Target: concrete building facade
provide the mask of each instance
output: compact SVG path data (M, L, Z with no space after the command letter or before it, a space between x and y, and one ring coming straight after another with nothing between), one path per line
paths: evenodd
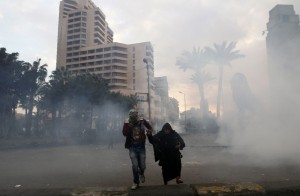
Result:
M269 11L269 21L267 24L267 29L268 33L266 38L266 42L268 59L269 76L272 102L276 109L275 113L280 113L284 117L294 116L294 114L298 113L299 107L299 101L297 100L300 95L300 82L299 78L300 72L300 35L299 16L295 13L293 5L277 5Z
M91 0L63 0L60 2L59 15L58 37L57 50L57 69L64 67L72 74L87 74L85 73L95 74L105 79L109 86L111 91L118 92L127 95L136 95L141 98L137 109L147 118L149 118L148 90L151 93L149 94L151 109L151 117L155 119L155 106L154 102L155 98L154 87L154 65L153 48L151 43L147 42L131 44L125 44L113 42L113 32L109 27L104 14Z

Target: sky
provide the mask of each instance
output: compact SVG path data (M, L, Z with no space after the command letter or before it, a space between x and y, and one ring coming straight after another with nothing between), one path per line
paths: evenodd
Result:
M184 72L176 66L176 60L184 50L191 51L195 47L213 46L214 43L220 44L224 41L231 42L237 42L236 49L246 57L232 62L232 67L226 67L224 75L224 83L222 109L227 112L234 109L229 81L235 73L239 72L246 75L249 85L254 94L263 101L266 96L264 92L268 89L268 76L265 41L266 35L262 33L266 28L269 16L268 12L277 4L293 4L296 14L300 14L300 1L292 0L253 0L249 1L235 0L162 0L94 0L95 4L103 11L110 27L114 32L114 41L127 44L151 41L154 48L154 54L155 76L167 76L169 85L169 95L179 101L180 110L184 112L184 95L179 93L179 90L185 94L187 110L192 107L199 108L200 99L197 86L190 80L192 72L188 71ZM41 57L43 63L47 63L50 74L56 67L56 52L59 5L60 0L0 0L0 47L5 47L9 53L14 52L19 52L19 59L30 63ZM216 65L208 65L206 69L215 79L205 87L206 96L209 102L211 111L215 112L217 93L217 85L218 71Z

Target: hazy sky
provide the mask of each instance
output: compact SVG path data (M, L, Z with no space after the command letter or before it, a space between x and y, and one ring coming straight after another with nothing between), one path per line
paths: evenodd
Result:
M232 62L232 68L227 68L224 77L224 90L223 94L224 100L223 104L224 110L231 110L232 99L229 81L234 73L240 72L246 75L250 87L255 95L259 97L266 91L268 84L268 79L266 63L265 35L262 35L262 31L266 30L266 24L268 20L268 12L277 4L294 4L295 13L300 14L300 1L292 0L225 0L162 0L94 0L95 4L105 13L106 19L114 33L114 41L129 44L150 41L154 47L155 69L155 76L168 76L170 97L174 97L179 101L181 112L184 108L183 95L177 92L182 90L186 95L187 110L192 106L199 107L199 99L197 86L190 81L191 72L184 72L176 67L176 59L185 50L191 51L193 47L211 46L215 43L220 43L224 41L238 41L237 47L246 58ZM56 61L56 50L59 0L0 0L0 47L5 47L9 53L14 52L20 52L20 60L32 62L38 58L49 65L49 72L55 69ZM206 86L206 93L212 110L214 110L216 99L217 70L215 65L210 65L206 68L216 79Z

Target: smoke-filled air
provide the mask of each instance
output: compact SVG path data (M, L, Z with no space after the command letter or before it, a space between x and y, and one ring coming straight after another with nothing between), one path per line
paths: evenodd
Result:
M39 195L38 191L47 190L48 195L59 195L60 191L70 192L70 195L97 195L103 192L120 195L128 195L137 189L144 195L144 190L149 195L159 195L167 192L174 195L190 189L189 195L231 192L240 193L246 190L267 195L273 191L291 188L300 195L300 44L300 1L282 0L221 1L217 0L142 0L51 0L1 0L0 5L0 183L0 195L20 194ZM178 192L174 192L174 186L178 186Z

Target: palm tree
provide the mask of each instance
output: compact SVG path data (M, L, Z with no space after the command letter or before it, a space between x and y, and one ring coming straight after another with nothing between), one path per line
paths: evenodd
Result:
M22 80L23 96L22 102L28 111L26 118L26 127L25 125L26 131L26 136L30 136L31 134L32 120L32 114L34 106L34 101L37 95L38 90L43 84L44 86L45 79L47 75L47 64L41 65L40 66L41 59L37 59L39 60L33 62L33 64L28 63L24 63L25 69Z
M231 61L244 57L244 55L240 54L239 55L240 50L235 50L236 44L236 42L230 42L227 46L227 44L226 40L221 44L214 44L214 48L207 47L205 48L210 58L214 63L218 65L219 69L219 77L218 86L217 105L217 118L221 117L220 116L220 111L221 99L222 89L223 77L224 67L227 66L231 67Z
M1 121L0 128L0 137L7 137L11 136L12 132L16 130L16 125L15 121L16 121L15 117L17 105L18 105L20 88L19 89L18 84L22 74L22 62L18 60L18 53L14 53L10 54L6 53L6 48L0 48L0 117Z
M207 100L205 99L204 86L207 82L213 79L214 78L210 76L210 74L202 70L209 63L209 59L207 57L206 51L199 48L193 48L193 52L185 51L183 52L181 56L177 60L176 64L181 70L182 68L184 72L188 69L190 69L194 71L194 73L191 78L193 82L195 82L198 86L198 88L200 96L200 108L202 112L203 116L204 115L208 114L208 109L209 111Z

